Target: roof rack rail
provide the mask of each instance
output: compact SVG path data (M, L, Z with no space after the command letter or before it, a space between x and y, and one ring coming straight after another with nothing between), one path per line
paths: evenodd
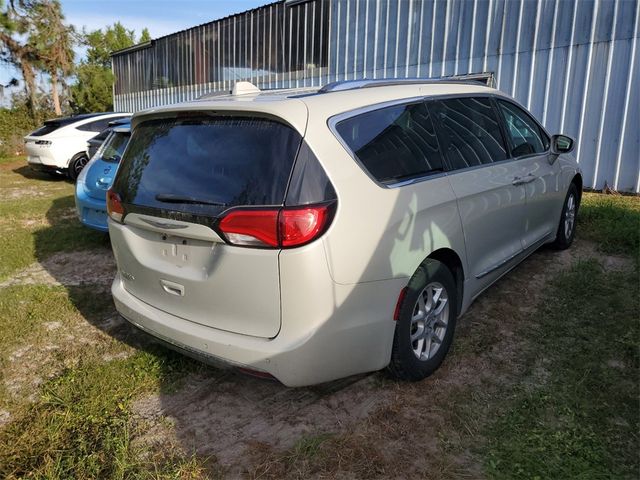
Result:
M325 93L383 86L423 84L456 83L477 85L479 83L494 88L495 84L493 72L488 73L482 73L442 77L430 78L393 78L371 79L349 80L333 82L325 85L319 89L318 93Z

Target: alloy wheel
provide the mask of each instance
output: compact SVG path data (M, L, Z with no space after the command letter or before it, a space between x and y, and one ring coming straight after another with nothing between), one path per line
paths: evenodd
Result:
M411 345L414 355L420 360L425 361L430 359L435 355L443 341L447 330L449 311L449 298L446 290L443 285L437 282L432 282L427 285L419 295L413 310L410 328L410 337Z
M570 238L573 231L575 220L575 212L576 208L575 196L572 194L570 194L567 200L565 211L564 228L565 238L568 239Z

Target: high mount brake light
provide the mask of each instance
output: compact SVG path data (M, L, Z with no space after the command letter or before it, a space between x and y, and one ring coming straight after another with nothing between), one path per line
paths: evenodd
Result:
M109 217L118 222L122 222L122 218L124 213L124 209L119 195L110 189L107 192L107 210Z
M332 204L321 204L298 207L287 207L268 209L242 209L232 210L219 222L218 227L229 242L234 245L273 248L288 248L300 246L312 241L321 235L326 229L331 221L334 209Z

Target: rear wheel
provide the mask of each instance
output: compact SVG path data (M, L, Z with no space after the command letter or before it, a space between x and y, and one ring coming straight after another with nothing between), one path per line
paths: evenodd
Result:
M69 178L74 181L76 180L82 170L86 165L89 159L85 153L80 153L73 157L69 164L68 173Z
M418 269L409 282L407 292L400 308L400 313L395 332L391 361L388 367L392 375L402 380L417 381L427 377L439 367L447 353L452 342L457 315L456 308L457 304L455 282L452 274L443 263L428 258Z
M571 245L575 236L576 226L576 218L579 205L579 194L576 186L573 182L569 188L565 199L556 237L556 240L552 243L552 247L561 250L568 249Z

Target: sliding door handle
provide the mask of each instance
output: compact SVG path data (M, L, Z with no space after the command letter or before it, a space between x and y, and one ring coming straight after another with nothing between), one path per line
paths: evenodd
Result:
M530 183L536 180L536 176L530 173L523 177L517 177L519 176L514 177L512 184L516 186L522 185L525 184Z

